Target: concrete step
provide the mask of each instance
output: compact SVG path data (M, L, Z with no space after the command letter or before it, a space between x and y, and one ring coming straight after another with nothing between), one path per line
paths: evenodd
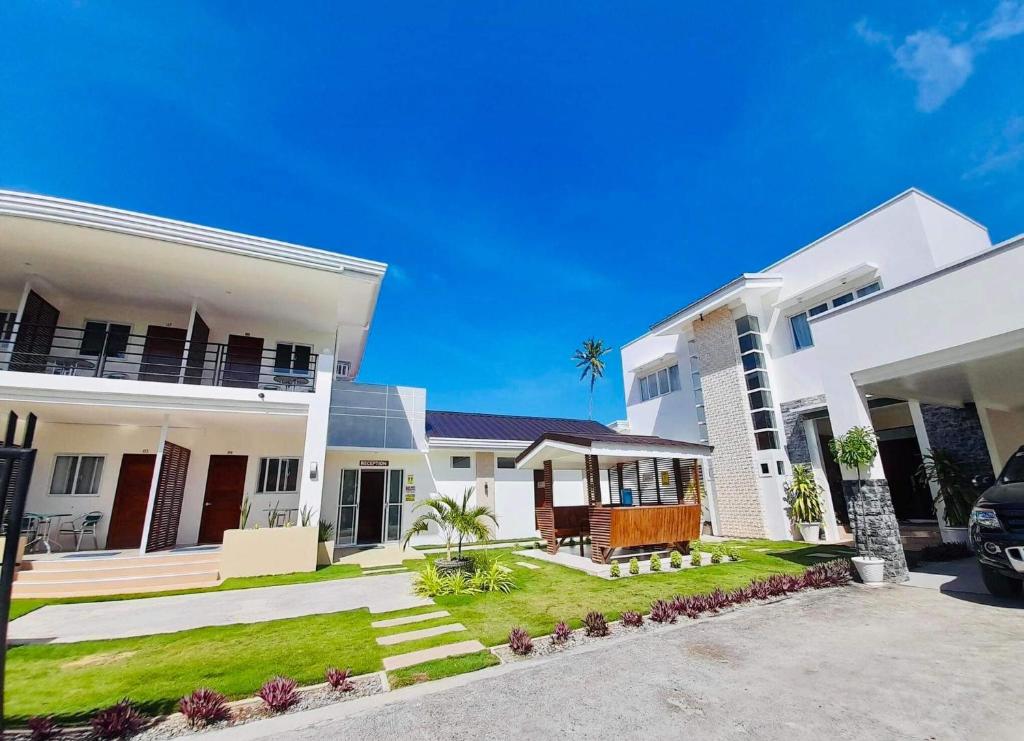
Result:
M396 618L387 619L371 622L371 628L380 629L416 623L450 616L449 611L437 611Z
M485 650L485 646L477 640L469 640L444 645L384 658L383 663L385 670L400 669L429 661L474 653Z
M382 646L398 644L452 633L461 632L466 630L465 626L459 623L454 623L435 627L409 631L376 638L377 644Z
M140 578L173 574L217 572L220 565L219 559L198 561L160 560L134 565L121 565L115 562L90 564L87 568L47 569L21 569L16 576L16 581L26 583L96 580L103 580L128 577Z
M91 578L57 581L26 581L19 579L13 585L12 596L16 598L49 598L110 595L198 588L214 586L220 583L218 570L176 573L145 576L105 578L101 579Z

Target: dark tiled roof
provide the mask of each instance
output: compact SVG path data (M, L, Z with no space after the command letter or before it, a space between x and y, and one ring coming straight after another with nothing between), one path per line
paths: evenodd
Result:
M427 410L426 415L426 432L428 437L497 440L533 441L545 433L562 433L588 435L617 435L600 422L585 420L437 411Z

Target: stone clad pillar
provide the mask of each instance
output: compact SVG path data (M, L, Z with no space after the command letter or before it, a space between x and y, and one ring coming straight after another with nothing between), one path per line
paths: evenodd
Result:
M886 581L899 583L908 580L908 570L888 484L878 455L875 460L869 468L860 470L861 481L858 487L858 471L843 467L843 493L847 506L858 553L863 556L871 555L885 560L884 577ZM873 429L866 400L849 376L843 378L825 376L827 404L831 423L835 437L845 434L851 427L858 426Z

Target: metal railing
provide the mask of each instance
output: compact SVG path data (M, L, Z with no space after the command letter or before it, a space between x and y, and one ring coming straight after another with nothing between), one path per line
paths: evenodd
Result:
M307 392L314 392L318 355L301 346L287 345L287 349L265 348L261 345L239 346L184 338L179 330L168 330L159 334L141 335L125 332L117 328L77 328L13 322L0 338L0 370L182 384Z

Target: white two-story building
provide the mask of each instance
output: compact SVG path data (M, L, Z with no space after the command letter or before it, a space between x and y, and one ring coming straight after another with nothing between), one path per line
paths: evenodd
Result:
M746 273L651 326L647 332L621 349L630 431L712 443L714 490L706 516L715 532L738 536L790 537L784 487L794 463L810 463L819 482L826 485L827 535L834 539L850 520L847 503L855 472L839 470L828 451L828 440L858 424L875 429L881 456L864 476L881 509L863 512L865 518L889 516L908 521L935 519L930 492L917 485L912 476L924 452L936 447L953 451L968 473L992 472L1024 441L1024 295L1019 286L1024 270L1024 237L993 246L983 225L913 188L755 273Z

